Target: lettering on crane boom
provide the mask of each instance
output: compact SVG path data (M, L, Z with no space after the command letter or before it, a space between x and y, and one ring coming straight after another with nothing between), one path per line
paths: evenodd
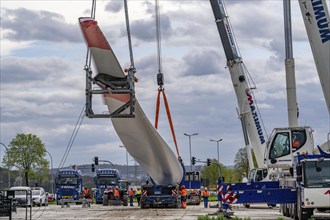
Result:
M330 40L330 32L329 21L327 21L325 10L321 0L312 0L312 4L315 17L319 31L322 43L324 43Z
M227 20L224 21L226 22L224 22L227 33L228 38L230 42L232 51L237 58L238 56L238 55L235 44L232 34L230 27Z
M265 143L265 140L262 129L258 116L256 109L255 105L254 107L254 102L252 96L249 92L246 92L248 99L249 104L251 109L252 115L256 126L257 132L258 130L259 139L262 145L263 144Z

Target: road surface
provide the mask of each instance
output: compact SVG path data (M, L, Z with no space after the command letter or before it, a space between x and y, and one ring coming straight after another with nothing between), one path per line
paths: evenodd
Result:
M18 208L17 213L13 213L12 218L14 220L28 219L39 220L70 220L74 219L93 220L98 220L109 219L114 220L139 219L153 220L157 219L169 220L167 219L196 220L200 216L208 215L214 217L217 215L213 215L218 210L215 208L204 208L202 204L198 206L187 206L187 209L141 209L135 205L134 207L126 206L128 207L118 206L107 206L92 204L91 207L82 207L82 205L72 205L69 207L62 207L59 205L50 205L46 207L32 207L30 219L30 212L29 207L26 214L26 208ZM278 206L270 210L264 203L259 205L251 205L251 208L246 208L242 206L238 205L233 206L234 216L236 216L243 219L248 217L252 220L258 219L267 220L275 220L281 218L285 220L291 219L281 215ZM330 213L328 213L324 219L330 219ZM0 220L10 219L7 217L0 217ZM214 202L209 205L214 205Z

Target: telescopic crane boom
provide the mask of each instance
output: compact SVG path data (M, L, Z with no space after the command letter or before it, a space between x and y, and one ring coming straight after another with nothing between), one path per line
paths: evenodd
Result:
M329 115L330 115L330 51L330 18L328 9L325 0L299 0L299 3L305 26L308 36L313 55L320 81L323 91L324 97L326 102Z
M227 64L235 91L238 103L238 108L243 127L243 131L245 130L248 138L245 138L246 146L251 145L256 157L257 163L259 168L276 168L289 169L292 165L292 153L305 151L312 152L314 143L313 142L312 129L309 127L297 127L275 128L267 141L262 130L261 125L255 102L253 99L251 88L247 82L247 71L240 56L233 36L233 32L228 19L223 1L221 0L210 0L211 5L215 18L215 20L222 43L227 60ZM275 172L272 177L277 178L277 171L273 171Z

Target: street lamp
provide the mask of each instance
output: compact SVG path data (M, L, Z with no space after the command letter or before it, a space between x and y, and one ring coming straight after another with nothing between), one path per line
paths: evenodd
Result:
M217 153L218 157L219 171L219 178L221 175L220 167L219 152L219 142L220 142L224 139L213 140L215 139L210 139L210 141L218 143L217 144Z
M127 174L127 178L126 178L128 181L128 174L129 176L128 167L128 154L127 150L124 146L120 145L119 147L125 148L126 150L126 160Z
M217 142L217 149L218 161L219 165L220 164L219 155L219 141L220 143L223 139L216 140L212 139L210 139L210 141L215 142Z
M8 164L8 190L10 187L10 164ZM4 146L6 149L7 155L8 153L8 148L5 144L4 145L1 141L0 144Z
M46 153L48 153L51 159L51 172L52 182L51 186L52 190L52 194L54 194L54 183L53 168L53 160L51 155L46 149Z
M199 135L197 134L199 133L190 134L184 133L184 135L189 137L189 143L190 157L190 170L192 173L192 164L191 157L192 159L191 150L191 136Z
M221 139L216 140L212 139L210 139L210 141L215 142L217 142L217 147L218 161L219 177L220 179L221 177L221 170L219 156L219 142L220 142L224 139L219 138ZM222 210L222 200L220 200L222 199L218 200L218 204L219 210Z

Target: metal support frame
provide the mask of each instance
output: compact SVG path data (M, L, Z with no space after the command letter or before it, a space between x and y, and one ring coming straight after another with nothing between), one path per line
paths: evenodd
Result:
M99 74L93 78L92 76L92 72L89 67L85 66L86 76L86 88L85 92L86 96L86 106L85 113L88 118L135 118L135 90L134 79L135 69L131 67L128 71L128 74L126 78L122 79L117 78L101 77L105 74ZM112 94L129 94L130 99L116 110L111 113L94 113L93 108L93 103L92 98L95 94L99 95ZM92 86L94 84L98 85L101 89L93 89ZM127 113L123 113L127 109L130 111Z

